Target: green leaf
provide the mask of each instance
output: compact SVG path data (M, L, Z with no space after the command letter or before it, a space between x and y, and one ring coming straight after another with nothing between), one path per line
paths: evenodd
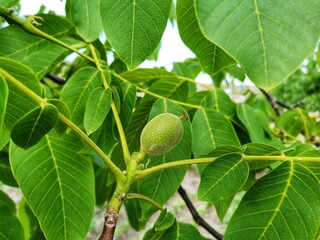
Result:
M100 0L76 0L78 1L71 0L67 0L65 5L67 18L72 22L75 27L78 34L87 42L92 42L96 40L99 36L102 31L102 24L100 16Z
M193 141L192 146L193 154L197 157L208 153L217 147L230 145L235 146L239 146L240 144L238 138L232 125L227 118L225 118L222 114L210 109L199 109L195 114L192 123Z
M194 0L177 0L177 20L179 31L181 38L186 45L193 51L199 60L200 63L205 72L212 76L221 70L235 63L233 59L220 48L207 39L203 34L200 29L194 6Z
M9 161L9 156L8 154L4 152L0 152L0 181L5 184L14 187L18 187L18 185L13 175Z
M163 69L153 68L151 69L140 68L136 69L124 72L120 74L120 75L128 81L134 84L137 84L142 82L146 82L154 79L167 78L171 78L175 76L175 74L167 71L168 70Z
M88 99L91 94L97 87L101 86L102 82L101 77L101 73L93 67L86 67L79 70L75 73L72 76L67 82L63 88L61 92L61 100L66 104L70 111L71 115L71 119L75 124L79 124L83 123L86 105Z
M178 168L163 170L153 174L133 184L131 191L135 193L139 193L152 199L162 205L170 199L178 189L186 173L187 167L183 166ZM150 161L147 166L150 167L158 165L162 163L177 161L190 158L191 156L191 143L192 139L190 122L186 120L182 122L184 127L184 134L177 146L163 156L155 156L150 158ZM148 220L157 209L148 202L139 200L130 200L125 207L131 211L128 211L130 222L135 229L142 229ZM185 111L182 107L167 99L159 99L154 104L151 110L149 118L150 119L159 114L165 112L169 112L179 116Z
M279 156L283 155L282 151L275 147L267 144L257 143L249 143L242 146L244 155L251 155L266 156L266 159L262 161L260 160L254 161L256 160L250 161L248 163L250 167L250 170L259 169L268 166L273 163L275 162L273 161L268 161L268 156Z
M226 117L228 118L232 118L236 113L236 105L230 98L222 89L218 88L215 88L209 92L203 99L202 101L202 105L203 107L211 109L222 114Z
M18 1L20 0L0 0L0 5L2 5L4 7L12 7L20 2Z
M137 91L136 86L132 84L124 82L125 83L121 83L122 97L122 102L120 114L120 118L124 129L126 130L129 125L131 121L136 101L136 97Z
M79 155L78 151L83 147L78 138L71 135L64 135L63 138L59 138L52 132L47 135L36 145L26 150L18 147L12 143L10 145L10 163L21 190L23 194L38 220L47 239L84 239L89 229L94 209L94 178L91 160Z
M2 130L3 126L6 109L8 100L9 91L8 86L6 81L2 75L0 75L0 97L1 95L0 102L0 131Z
M122 60L131 68L135 68L149 56L155 50L159 43L166 26L170 11L171 5L171 0L157 1L125 0L120 2L117 0L105 0L101 2L100 7L102 22L106 35L112 46L116 51Z
M84 127L88 135L92 134L95 131L102 125L110 109L111 104L112 100L112 94L110 88L109 89L105 89L102 87L98 87L93 91L87 100L87 102L84 115Z
M155 223L153 228L147 231L143 238L145 240L153 239L154 240L183 240L196 239L200 240L205 239L199 232L197 228L190 224L179 222L177 222L172 213L168 213L165 209L160 215L156 222ZM165 226L167 222L171 223L166 226ZM163 225L163 221L165 222ZM159 225L161 225L160 229Z
M7 104L6 115L5 114L4 124L7 130L11 131L14 124L22 117L27 113L39 105L29 96L24 92L15 86L8 82L9 92L9 96ZM33 71L28 67L14 60L6 58L0 57L0 67L10 74L25 86L40 96L41 94L41 90L38 79Z
M271 172L257 181L245 195L242 200L231 219L223 239L314 239L315 236L320 226L320 193L319 182L315 176L306 168L302 165L287 161L283 163Z
M223 49L241 64L249 78L258 86L267 90L272 88L279 84L294 72L300 65L303 60L313 53L319 38L320 26L318 23L320 20L320 2L316 0L294 0L289 2L279 1L261 1L257 0L253 1L245 0L227 1L219 0L215 1L197 0L195 2L196 13L202 31L207 38Z
M244 104L238 104L237 107L237 113L238 117L248 130L250 138L252 142L263 143L273 145L280 148L284 148L283 147L278 139L269 131L268 126L267 119L262 120L252 107L248 105Z
M286 111L276 120L276 127L281 130L285 132L287 134L293 139L294 139L303 131L305 135L306 139L309 139L311 134L312 129L314 125L314 122L303 109L297 108Z
M201 181L198 190L198 196L199 200L203 201L212 202L216 202L229 197L233 196L236 192L240 190L245 183L248 177L249 173L249 168L247 163L243 161L241 155L237 154L231 154L220 157L208 165L203 171L201 175Z
M0 151L9 143L10 139L10 134L6 129L2 128L0 128Z
M318 162L312 162L302 161L301 164L305 166L312 171L319 180L320 180L320 163ZM320 150L318 149L312 149L314 150L310 150L302 152L297 155L297 157L319 157L320 159Z
M28 148L34 145L40 141L57 123L59 119L59 113L56 107L50 104L38 107L28 113L16 122L11 132L11 137L14 142L20 147L24 148Z
M2 42L6 47L4 48L0 48L0 56L8 57L9 58L20 61L28 66L36 72L38 77L41 78L56 64L63 59L69 51L62 47L52 42L40 37L26 33L23 29L15 25L10 25L10 26L0 29L0 38ZM45 20L38 28L46 33L67 43L68 44L72 45L80 42L73 39L67 38L67 34L72 27L71 23L64 18L54 15L49 15L39 14Z
M64 102L58 99L48 99L48 103L49 103L53 105L58 109L59 113L63 114L66 118L70 118L70 112L68 108ZM68 128L68 127L63 121L59 119L58 123L55 126L55 130L56 130L58 134L62 135Z
M4 192L0 190L0 238L5 240L9 239L16 240L24 240L23 229L20 222L17 217L16 215L16 211L15 204L11 198L4 193Z

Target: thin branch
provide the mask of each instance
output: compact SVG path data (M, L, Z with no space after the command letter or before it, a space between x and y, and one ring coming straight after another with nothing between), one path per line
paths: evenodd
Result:
M178 190L179 193L182 198L186 204L193 218L197 224L201 226L205 229L218 240L222 240L223 239L223 235L221 234L209 225L199 214L193 204L186 192L182 186L180 186Z
M51 80L55 83L59 85L63 85L67 82L65 80L51 73L48 73L44 76Z
M278 104L277 99L263 89L261 88L259 88L261 92L262 92L269 102L276 113L278 117L279 116L281 115Z

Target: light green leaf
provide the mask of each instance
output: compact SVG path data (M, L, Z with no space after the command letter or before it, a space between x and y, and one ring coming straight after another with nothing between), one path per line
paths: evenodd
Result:
M0 5L4 6L5 7L12 7L20 2L18 1L20 0L0 0Z
M0 238L6 240L24 240L23 228L22 228L21 224L16 215L16 211L15 204L12 199L8 196L2 191L0 189Z
M84 127L88 135L92 134L95 131L102 125L110 109L111 104L112 100L112 94L110 88L106 89L102 87L98 87L93 91L87 100L87 102L84 115Z
M102 82L101 77L101 73L96 69L92 67L86 67L79 70L75 73L72 76L67 82L63 88L61 92L61 100L66 104L70 111L71 115L71 119L74 123L79 124L83 123L86 105L88 99L91 94L97 87L101 86Z
M2 128L0 128L0 151L9 143L10 139L10 134L6 129Z
M4 120L6 110L8 99L9 91L8 86L6 81L2 75L0 75L0 110L0 131L2 131Z
M135 68L147 58L155 50L159 43L166 26L170 11L171 5L171 0L155 1L133 0L124 0L120 1L116 0L105 0L101 2L100 7L102 22L106 35L112 46L116 51L122 60L131 68Z
M0 29L0 38L5 47L6 48L0 48L0 55L9 58L20 61L30 67L36 73L39 78L41 78L56 64L63 59L63 58L69 51L62 47L54 43L39 37L27 33L22 29L15 25L10 25L10 26ZM39 29L52 36L72 45L81 42L66 37L72 27L71 23L64 18L53 15L38 15L44 18L44 21Z
M211 109L222 114L226 117L228 118L232 118L236 113L236 105L230 98L222 89L218 88L214 88L214 90L212 90L204 97L202 101L202 105L203 107Z
M203 155L208 153L217 147L230 145L235 146L240 146L240 143L234 129L232 125L227 118L225 118L222 114L210 109L199 109L195 114L192 123L193 140L192 147L193 152L196 157Z
M137 193L147 196L162 205L170 199L178 189L186 173L187 167L183 166L178 168L169 169L160 171L140 180L133 185L131 191ZM175 147L163 156L155 156L150 158L150 162L148 163L148 167L159 165L159 164L174 161L178 161L182 159L187 159L191 157L191 143L192 139L190 122L186 120L182 121L184 128L184 133L182 138L176 147ZM157 209L148 202L139 200L130 200L126 206L129 210L129 216L130 222L136 230L143 228L148 220ZM149 120L160 113L169 112L178 116L183 114L184 110L182 107L167 99L159 99L154 104L150 113Z
M173 214L172 213L167 211L167 209L165 209L161 211L161 213L158 218L154 225L154 230L157 231L162 231L167 229L172 226L175 222L175 218Z
M38 107L38 103L37 103L30 97L21 90L12 84L8 82L9 91L9 95L4 123L6 129L10 131L15 123L23 116L34 108ZM6 58L0 57L0 67L10 74L25 86L40 96L41 94L41 90L38 79L33 71L28 67L14 60Z
M194 0L177 0L177 20L179 31L181 38L186 45L195 53L201 65L205 72L212 76L221 70L235 63L233 59L220 48L207 39L203 34L200 29L194 6Z
M245 183L248 177L249 173L249 168L247 163L243 161L241 155L237 154L231 154L220 157L208 165L203 171L201 175L201 180L198 191L198 196L199 200L203 201L212 202L216 202L229 197L233 196L236 192L240 190Z
M246 0L226 1L221 0L215 1L199 0L195 0L196 13L200 24L200 27L206 37L223 49L241 64L249 78L258 86L267 90L272 88L279 84L295 71L299 67L303 60L313 53L320 34L320 26L318 23L320 20L320 2L316 0L307 1L309 0L277 1Z
M320 226L320 191L318 179L304 166L287 161L283 163L271 172L257 181L245 195L242 200L231 219L227 228L224 238L225 240L234 239L314 239L315 236Z
M67 18L72 22L76 29L78 34L87 42L92 42L96 40L99 36L102 31L102 24L100 16L100 0L67 0L65 5Z
M46 104L48 105L40 106L31 111L17 121L13 128L11 132L11 137L14 142L20 147L24 148L28 148L34 145L40 141L57 123L59 119L59 113L56 107L50 104Z
M159 69L155 68L149 69L140 68L136 69L124 72L120 74L120 75L128 81L134 84L137 84L142 82L146 82L153 79L168 78L168 77L171 78L175 76L175 74L167 71L168 70L163 69Z
M21 190L23 194L38 220L47 239L84 239L89 229L94 209L94 179L92 161L78 154L82 146L78 138L71 135L64 135L63 138L59 138L52 132L47 135L36 145L26 150L18 147L12 142L10 145L10 163Z

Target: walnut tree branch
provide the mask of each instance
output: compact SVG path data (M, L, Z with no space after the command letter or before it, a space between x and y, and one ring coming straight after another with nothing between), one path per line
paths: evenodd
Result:
M180 186L178 190L179 193L182 198L186 204L193 218L196 223L204 228L212 235L216 238L216 239L221 240L223 239L223 235L218 232L209 225L199 214L188 196L186 192L182 186Z

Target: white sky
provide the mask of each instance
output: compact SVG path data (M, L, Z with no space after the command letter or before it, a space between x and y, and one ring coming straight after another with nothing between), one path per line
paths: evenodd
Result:
M194 58L195 56L183 43L179 36L177 25L172 26L171 22L168 22L167 27L163 35L162 39L161 48L156 62L152 61L146 61L138 67L145 68L160 67L164 66L170 71L174 62L181 62L189 58ZM65 0L20 0L21 6L21 15L35 15L38 11L41 5L45 5L48 12L50 10L56 11L55 12L60 15L65 15L65 10L64 8L65 4ZM204 74L200 74L196 80L208 84L212 83L211 79L208 75Z

